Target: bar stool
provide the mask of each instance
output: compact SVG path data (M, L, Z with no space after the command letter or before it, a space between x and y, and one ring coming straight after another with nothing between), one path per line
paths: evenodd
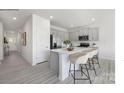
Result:
M99 57L98 58L99 52L97 48L96 50L95 48L94 53L93 59L96 59L98 61L93 64L98 64L98 65L100 69Z
M94 50L90 51L92 52L88 52L89 56L88 61L89 65L89 69L92 70L94 70L95 75L97 76L96 70L95 67L93 59L95 54L96 56L96 51Z
M74 84L75 84L75 80L89 80L90 84L92 83L90 77L87 65L88 57L89 59L89 54L84 53L86 54L79 53L75 53L77 54L73 54L69 56L70 60L70 64L72 64L73 64L74 67L72 71L71 69L71 65L70 66L69 71L69 75L71 72L71 76L72 76L74 80ZM77 71L81 71L81 74L84 74L86 77L87 78L76 78L75 73ZM79 70L75 70L75 65L80 65L81 69ZM86 72L87 73L83 72L83 68L82 70L83 66L85 66ZM73 70L73 74L72 72ZM84 75L82 75L82 76L83 76Z

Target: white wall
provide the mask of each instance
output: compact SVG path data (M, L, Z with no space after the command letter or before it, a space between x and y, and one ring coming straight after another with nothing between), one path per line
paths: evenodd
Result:
M3 26L1 22L0 25L0 60L3 60Z
M99 38L100 52L100 57L103 58L114 60L115 58L115 14L114 10L110 10L103 12L103 15L101 12L102 18L100 23L99 21L100 29Z
M26 46L21 45L23 46L22 47L21 52L23 57L31 64L32 64L32 56L33 58L32 53L32 48L33 50L32 45L33 45L32 32L32 17L31 15L25 23L22 29L22 32L26 32L26 38L27 42L26 40Z
M48 61L49 61L50 51L49 53L50 47L50 20L44 18L40 16L33 14L33 65L34 65L41 62Z
M26 32L26 46L22 46L21 52L23 57L32 65L34 65L41 62L46 61L48 61L49 57L50 41L50 21L46 19L41 17L34 14L31 16L30 16L24 25L22 29L22 32Z

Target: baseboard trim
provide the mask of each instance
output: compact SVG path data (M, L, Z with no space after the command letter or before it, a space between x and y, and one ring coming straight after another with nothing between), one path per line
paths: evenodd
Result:
M98 58L103 59L115 61L115 58L108 57L110 58L106 57L100 57Z

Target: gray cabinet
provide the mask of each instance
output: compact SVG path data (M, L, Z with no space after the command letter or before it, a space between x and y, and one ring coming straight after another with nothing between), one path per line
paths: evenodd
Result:
M64 31L51 30L51 33L53 36L54 41L52 42L57 42L60 46L64 40L68 40L69 38L69 33Z
M78 40L79 32L80 31L72 31L74 32L69 32L69 39L72 41L77 41Z
M79 31L76 31L74 34L74 40L77 41L78 41L79 33Z
M72 41L78 41L79 40L79 36L88 35L89 37L89 41L98 41L99 39L99 28L97 27L91 27L93 28L88 27L87 28L83 28L78 30L73 31L75 30L69 32L61 31L51 30L51 34L53 34L54 38L57 40L61 41L68 40L68 39Z
M98 41L99 39L99 28L90 28L89 35L89 36L90 39L88 40L93 41Z
M63 40L68 40L69 38L69 33L68 32L64 32L63 38L64 36Z
M73 41L75 41L75 32L69 32L69 39Z
M82 28L78 30L73 31L75 30L69 32L69 39L72 41L78 41L79 36L88 35L89 37L89 41L98 41L99 39L99 28L97 27L91 27L93 28L88 27L86 28Z

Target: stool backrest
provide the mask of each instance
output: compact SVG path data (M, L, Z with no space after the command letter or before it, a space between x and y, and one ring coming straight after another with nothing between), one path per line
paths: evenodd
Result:
M76 60L76 64L86 64L88 60L89 56L89 54L84 54L86 55L83 55Z
M98 54L98 49L96 49L93 51L95 56L96 55Z
M98 49L96 49L90 52L88 52L89 56L89 58L93 58L93 56L98 54Z
M70 60L71 63L74 64L83 64L87 63L88 59L89 58L93 58L94 55L97 55L98 51L98 49L92 49L92 50L81 52L73 54L69 56Z
M70 56L70 62L73 64L84 64L88 61L89 55L89 54L84 53L86 54L80 53L76 53L78 54L74 54Z

